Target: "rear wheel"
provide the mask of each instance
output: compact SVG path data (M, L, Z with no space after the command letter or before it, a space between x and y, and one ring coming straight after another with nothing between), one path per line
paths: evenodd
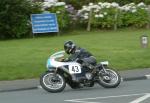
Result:
M115 70L109 69L107 66L106 71L108 73L104 73L100 72L99 77L98 83L102 86L106 88L113 88L117 87L120 83L121 81L121 77L118 72L114 71Z
M54 93L63 91L66 86L66 82L63 76L59 74L55 74L52 72L47 72L43 74L40 78L40 84L42 87L44 89L49 92L50 92Z

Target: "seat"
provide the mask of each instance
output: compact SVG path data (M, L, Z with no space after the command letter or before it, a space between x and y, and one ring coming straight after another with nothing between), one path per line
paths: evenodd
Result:
M82 59L84 63L87 63L95 66L97 62L96 61L95 57L94 56L90 56L90 57Z

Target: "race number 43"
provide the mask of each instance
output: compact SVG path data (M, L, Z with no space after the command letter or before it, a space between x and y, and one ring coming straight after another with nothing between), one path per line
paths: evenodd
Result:
M69 71L72 75L73 74L81 73L81 67L78 65L69 65Z

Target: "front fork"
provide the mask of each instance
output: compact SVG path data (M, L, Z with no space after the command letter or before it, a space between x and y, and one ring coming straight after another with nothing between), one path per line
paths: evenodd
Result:
M54 80L58 79L57 78L57 74L58 68L49 70L45 71L47 72L53 72Z
M104 65L101 65L102 68L101 69L99 72L101 74L102 74L103 79L107 81L111 81L109 80L111 79L109 74L106 69Z
M103 72L107 74L107 72L103 64L102 67Z

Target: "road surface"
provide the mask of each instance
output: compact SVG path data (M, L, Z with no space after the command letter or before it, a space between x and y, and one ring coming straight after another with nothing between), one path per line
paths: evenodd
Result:
M119 87L111 89L107 89L100 86L98 84L91 88L85 88L74 90L69 87L66 87L66 88L63 92L59 93L49 93L45 91L42 89L28 90L24 91L20 91L6 92L0 93L0 103L150 103L150 80L138 80L134 81L122 82Z

